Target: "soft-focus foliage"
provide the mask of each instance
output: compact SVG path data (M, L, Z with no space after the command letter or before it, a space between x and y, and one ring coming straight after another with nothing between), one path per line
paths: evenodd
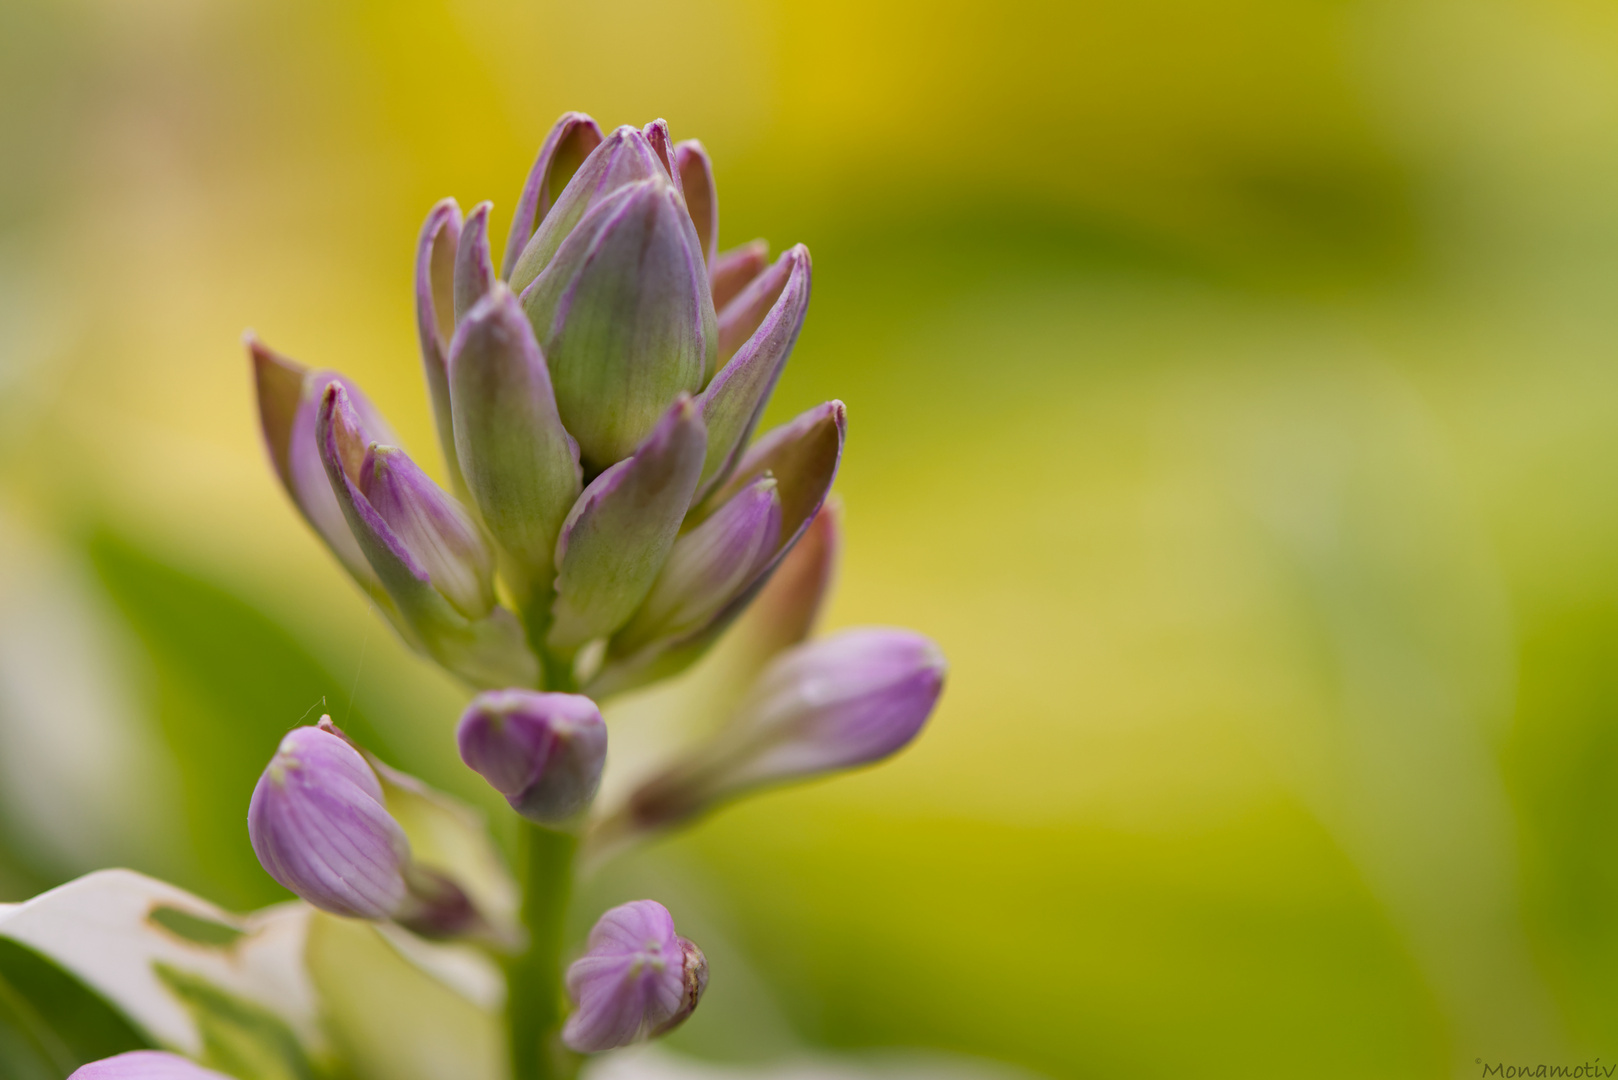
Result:
M1586 0L911 2L318 3L10 0L0 14L0 899L19 899L95 865L132 864L239 911L283 896L255 864L244 824L251 786L287 728L325 713L385 760L492 809L503 800L456 759L460 691L404 651L296 516L264 464L237 338L249 321L279 347L363 384L421 466L445 483L421 386L412 303L413 236L437 197L491 198L498 245L539 140L562 109L585 108L607 125L665 115L677 139L699 134L717 163L723 249L762 234L814 250L814 310L763 426L836 395L849 404L851 445L840 481L849 546L827 625L895 622L935 637L951 660L951 685L928 738L880 773L753 800L598 877L584 911L655 893L709 956L713 988L673 1044L688 1052L763 1057L821 1048L929 1047L1008 1060L1050 1075L1435 1077L1482 1060L1611 1061L1618 1024L1618 319L1618 17ZM653 692L608 710L614 746L674 742L724 718L723 701L682 717ZM608 793L651 764L641 751L609 765ZM747 662L733 640L704 665Z

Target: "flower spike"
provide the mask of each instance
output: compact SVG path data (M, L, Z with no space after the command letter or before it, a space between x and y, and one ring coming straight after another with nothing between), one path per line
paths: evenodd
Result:
M590 933L586 954L568 969L566 988L578 1006L563 1028L562 1039L569 1048L581 1053L599 1053L665 1034L684 1022L698 1005L708 982L708 964L700 949L675 933L672 917L662 905L650 900L639 900L613 908L604 914Z

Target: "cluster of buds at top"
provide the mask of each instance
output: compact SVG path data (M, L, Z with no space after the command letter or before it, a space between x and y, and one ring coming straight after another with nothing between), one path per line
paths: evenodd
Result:
M604 135L589 117L568 113L547 138L520 200L499 271L491 258L486 202L463 218L453 199L434 206L420 235L415 282L421 350L451 490L438 487L409 456L368 399L343 375L304 368L249 338L265 439L276 471L303 515L411 645L479 688L560 686L580 676L594 697L669 675L694 660L748 602L820 509L840 460L845 424L843 404L829 401L753 442L753 431L802 327L811 288L809 253L800 244L770 263L758 242L721 254L712 166L699 142L673 143L663 121Z

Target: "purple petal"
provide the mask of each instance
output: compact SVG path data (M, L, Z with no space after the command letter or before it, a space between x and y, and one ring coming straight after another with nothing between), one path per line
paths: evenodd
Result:
M164 1051L140 1050L125 1053L83 1065L72 1073L67 1080L232 1080L223 1074L203 1067L185 1058Z
M671 1029L693 1011L707 983L707 965L699 949L675 933L672 918L663 906L647 899L618 906L603 915L590 934L586 954L569 968L566 987L577 1006L563 1028L563 1043L579 1053L595 1053L625 1046Z
M761 239L756 239L748 243L720 254L710 263L711 291L716 311L722 314L728 305L750 281L763 272L768 263L768 243Z
M683 194L696 231L701 242L705 261L713 269L717 258L718 222L717 192L710 159L703 145L698 140L687 140L676 145L676 164Z
M557 534L581 487L578 449L559 417L549 371L529 324L510 291L498 283L466 316L452 343L449 360L456 436L463 473L487 527L537 588L550 585Z
M807 249L799 244L783 254L772 267L743 290L720 321L720 353L724 366L701 395L703 416L710 433L707 457L704 467L704 486L721 481L741 446L745 446L794 347L805 318L810 297L811 265Z
M562 420L578 441L582 460L600 470L630 455L680 393L699 391L718 337L699 242L679 195L663 177L625 187L592 208L521 298L549 365Z
M565 824L587 808L598 788L607 748L607 730L595 702L581 695L537 692L513 689L480 694L469 706L458 725L457 738L462 760L500 792L523 817L548 825Z
M557 546L557 593L549 642L558 649L571 649L619 629L644 600L675 541L701 469L707 437L693 401L682 395L633 456L608 468L584 491L564 524Z
M411 558L425 569L432 584L463 615L472 620L484 616L494 607L494 556L477 525L459 502L441 490L401 449L372 443L360 468L359 490L389 526Z
M519 200L507 241L502 263L501 277L509 279L524 248L532 236L536 226L542 222L559 193L589 155L603 141L600 129L588 115L569 111L560 118L543 143Z
M513 291L519 294L544 270L568 236L594 206L627 185L659 177L668 182L668 172L644 134L631 126L621 126L590 152L556 200L555 204L538 226L506 276Z
M646 125L643 129L643 134L657 157L674 188L684 197L681 173L676 160L676 152L666 121L660 118Z
M453 288L455 321L457 325L477 301L486 295L495 279L488 236L488 217L493 205L486 201L476 206L466 219L461 231L455 258ZM444 344L446 358L448 346L447 340Z
M384 807L381 785L359 752L338 735L318 727L300 727L288 734L257 784L249 807L249 829L252 845L264 869L281 884L315 906L344 916L375 919L390 917L401 909L408 895L403 873L410 850L403 832Z
M675 638L702 626L751 583L760 570L775 554L782 528L782 505L774 478L765 475L735 494L716 513L676 541L663 568L641 608L612 644L615 652L630 653L659 638Z
M461 213L454 199L446 198L434 206L423 225L418 241L415 280L418 337L440 445L452 478L459 475L454 442L446 368L448 345L455 322L455 267L461 231Z

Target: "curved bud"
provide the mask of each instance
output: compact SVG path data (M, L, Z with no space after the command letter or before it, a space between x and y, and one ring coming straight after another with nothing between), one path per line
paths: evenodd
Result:
M788 650L766 667L728 725L713 740L638 789L629 800L628 814L634 830L663 828L689 818L726 799L754 788L869 764L892 755L917 737L940 697L948 664L932 640L908 630L866 627Z
M603 141L600 129L589 115L569 111L561 117L544 140L518 202L502 260L501 277L509 279L524 248L563 188L588 156Z
M343 916L371 919L391 918L405 907L409 893L404 874L410 848L403 831L385 809L380 781L360 753L327 727L330 718L323 718L323 727L297 727L284 738L252 794L248 819L251 842L262 866L277 882L318 908Z
M513 291L521 294L548 265L568 236L594 206L627 185L651 179L669 179L668 171L643 133L627 124L615 130L588 154L538 226L506 276Z
M449 366L457 443L466 482L488 528L537 589L549 586L557 534L580 490L581 478L577 445L561 422L547 364L513 293L497 282L466 316L451 345Z
M555 649L570 650L615 631L625 623L643 601L668 556L697 485L707 436L694 402L683 394L633 456L610 467L586 488L567 518L557 545L557 593L548 640Z
M462 761L486 779L524 818L550 826L561 826L577 819L593 800L599 785L607 748L607 728L594 701L581 695L513 689L487 692L474 698L458 724L457 739Z
M839 400L816 407L764 435L746 452L727 480L688 516L685 526L690 537L739 492L767 477L774 477L781 506L781 527L776 548L742 589L701 625L684 634L647 638L629 634L640 616L610 641L604 665L590 680L586 691L598 699L678 673L701 656L768 581L772 572L809 527L827 497L839 463L846 430L846 409Z
M486 201L476 206L466 219L462 227L455 257L453 281L453 302L455 326L461 321L476 302L486 295L495 279L488 236L488 219L493 203ZM443 348L447 363L448 344L447 340Z
M128 1052L83 1065L69 1076L67 1080L232 1080L223 1074L201 1066L181 1056L163 1051L141 1050Z
M409 642L476 686L532 683L538 665L513 614L502 607L483 607L493 594L486 582L490 563L475 527L461 510L398 452L366 440L366 433L342 385L334 382L322 396L316 420L320 460L354 539L398 612L397 622ZM369 497L367 487L387 505L392 523Z
M770 270L750 283L730 305L720 323L720 355L725 364L701 395L704 422L709 430L709 445L703 471L704 488L720 481L741 447L745 446L789 358L807 314L811 284L811 264L807 248L800 244L783 253Z
M460 503L442 491L401 449L373 443L368 449L360 469L359 490L398 537L405 551L426 571L431 584L467 619L481 618L495 606L493 554L476 523Z
M710 158L699 140L686 140L675 147L676 167L684 197L697 234L702 244L703 255L712 273L717 259L718 225L718 211L716 187Z
M456 322L455 285L457 255L462 229L461 213L454 198L447 198L432 207L419 235L415 275L417 325L425 375L433 410L436 430L449 473L459 485L459 473L454 442L446 368L449 341Z
M661 1035L678 1026L695 1010L708 981L707 961L698 947L675 933L672 917L661 904L643 899L608 910L591 930L585 955L568 968L567 989L577 1007L562 1029L562 1041L579 1053L599 1053Z
M254 370L263 436L273 467L296 506L353 577L373 595L380 591L380 583L347 524L320 460L315 431L320 398L330 384L342 385L354 410L355 421L367 440L398 441L382 417L355 384L334 372L311 370L271 350L250 333L245 337Z
M677 638L704 625L746 587L775 553L782 529L782 504L775 479L767 474L740 491L708 519L677 540L644 603L613 643L614 651L631 652L658 638Z
M678 194L665 177L624 187L592 208L521 299L540 342L554 381L558 409L585 462L599 470L631 454L680 392L698 392L717 342L717 327L695 230Z
M717 312L723 313L728 305L746 285L761 273L768 264L768 243L762 239L756 239L748 243L718 255L710 265L711 289L713 301Z

